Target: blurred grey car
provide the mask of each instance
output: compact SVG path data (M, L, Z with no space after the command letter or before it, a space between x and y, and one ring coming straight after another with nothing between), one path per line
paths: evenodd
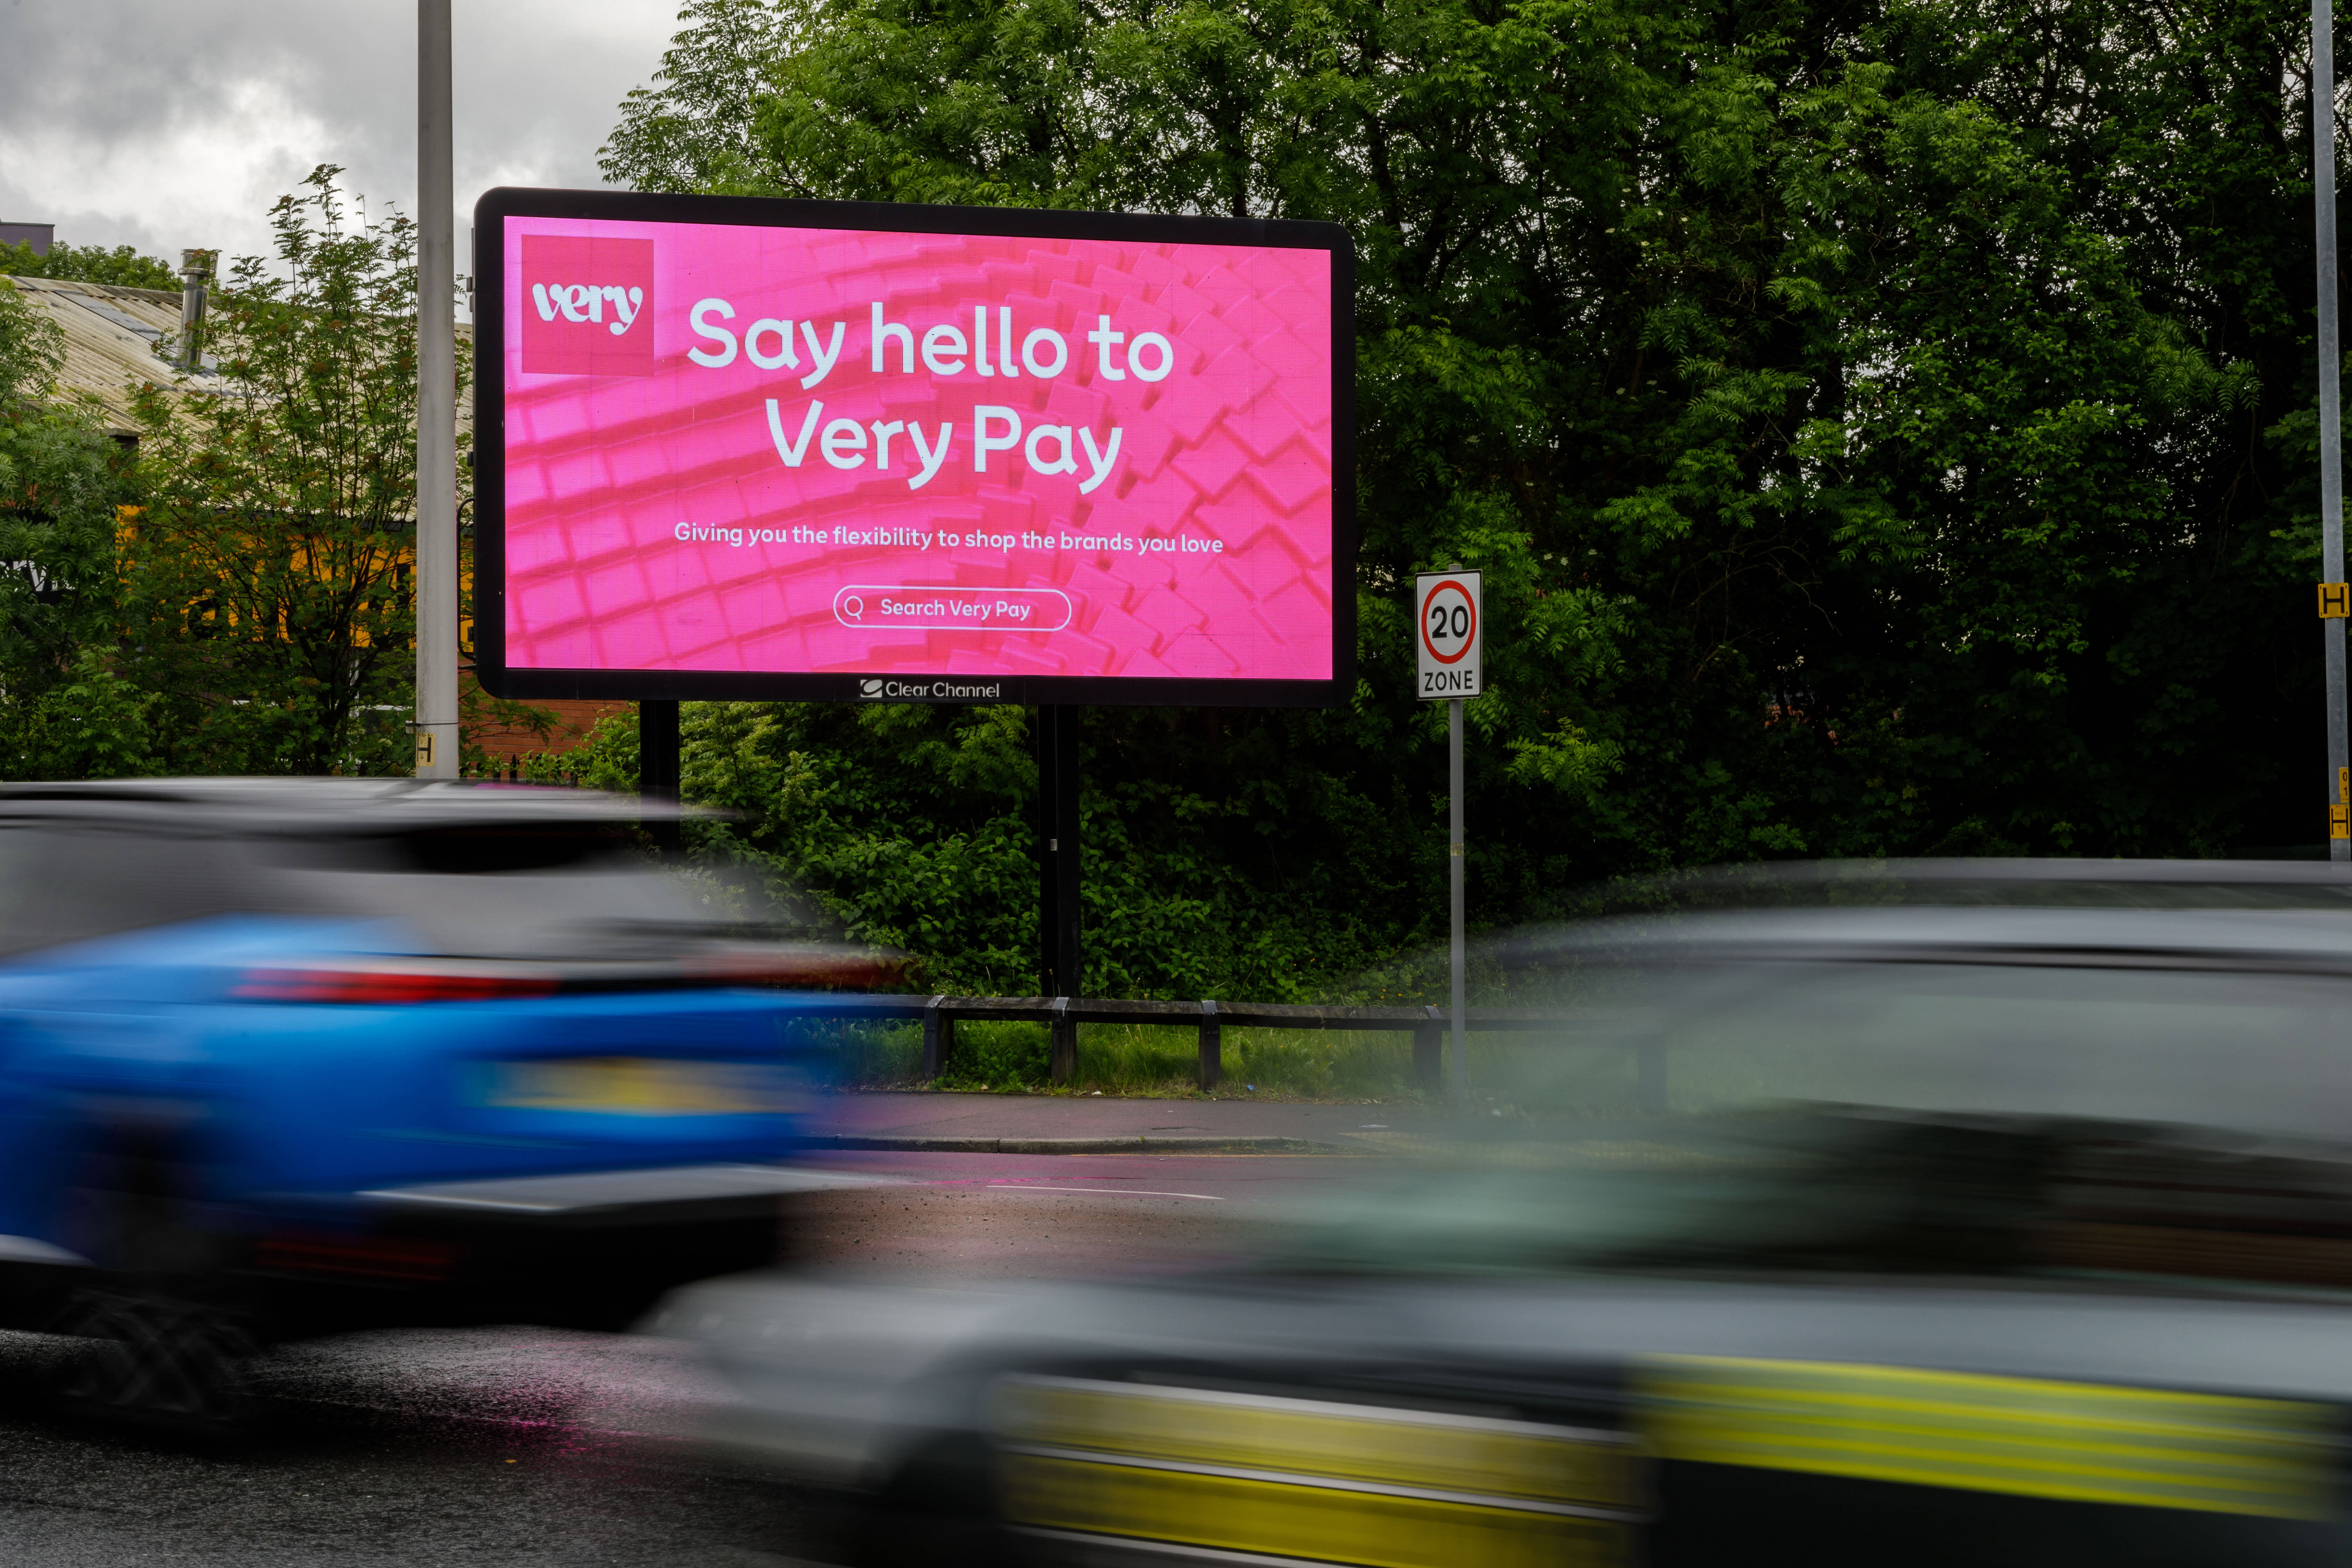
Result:
M856 1500L867 1560L1460 1565L1871 1562L2187 1564L2341 1562L2347 1549L2345 1433L2352 1399L2352 878L2326 864L1968 863L1804 868L1683 883L1660 911L1498 942L1482 960L1509 1002L1556 1009L1558 1027L1534 1042L1474 1051L1481 1113L1284 1229L1254 1264L1182 1278L978 1289L774 1274L709 1282L674 1299L664 1321L700 1338L756 1412L765 1442L794 1473Z

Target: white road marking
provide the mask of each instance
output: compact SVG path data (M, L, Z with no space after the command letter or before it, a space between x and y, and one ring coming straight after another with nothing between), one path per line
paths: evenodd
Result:
M1074 1193L1106 1194L1115 1195L1152 1195L1208 1201L1227 1201L1223 1196L1161 1191L1129 1189L1108 1189L1043 1185L1012 1182L989 1182L988 1187L1013 1190Z

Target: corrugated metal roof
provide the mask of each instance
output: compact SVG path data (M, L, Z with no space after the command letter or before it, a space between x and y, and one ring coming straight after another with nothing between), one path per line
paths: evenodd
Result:
M174 366L158 356L155 346L163 337L179 331L182 297L176 293L78 281L0 274L0 286L11 285L59 326L64 335L65 361L58 378L61 392L91 400L100 407L110 428L122 435L136 430L130 413L131 389L144 384L200 388L214 380L209 374L183 381ZM457 428L470 429L470 400L460 400ZM470 339L470 324L457 323L459 339Z
M180 297L161 291L42 278L0 276L0 283L10 285L61 328L66 360L58 376L61 390L96 401L110 427L128 434L133 427L130 414L130 388L142 384L173 384L173 368L153 353L156 340L179 329Z

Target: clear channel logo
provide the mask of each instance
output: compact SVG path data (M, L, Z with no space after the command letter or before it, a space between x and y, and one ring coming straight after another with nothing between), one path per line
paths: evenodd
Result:
M1003 700L1003 682L967 683L942 680L909 682L882 678L859 678L856 695L863 700L913 700L991 702Z

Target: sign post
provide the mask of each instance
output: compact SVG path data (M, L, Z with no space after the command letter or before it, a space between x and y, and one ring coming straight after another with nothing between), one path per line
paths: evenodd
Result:
M1483 692L1483 617L1481 574L1459 571L1416 576L1417 689L1422 700L1444 700L1448 704L1451 930L1450 958L1453 1047L1450 1056L1449 1081L1457 1104L1466 1105L1468 1097L1465 913L1465 837L1464 821L1464 702Z

